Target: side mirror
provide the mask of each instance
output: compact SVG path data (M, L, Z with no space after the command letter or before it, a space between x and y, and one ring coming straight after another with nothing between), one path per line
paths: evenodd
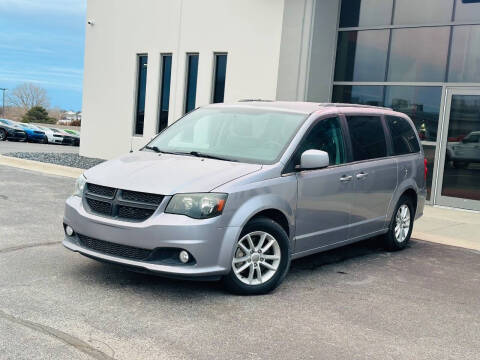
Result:
M306 151L302 153L301 157L300 166L299 165L300 170L307 169L313 169L324 168L329 165L329 156L327 152L320 150L316 150L312 149Z

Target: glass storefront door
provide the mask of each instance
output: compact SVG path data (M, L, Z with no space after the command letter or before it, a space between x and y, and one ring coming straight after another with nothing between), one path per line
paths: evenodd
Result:
M443 205L475 210L480 210L480 89L447 88L443 127L442 131L438 177L437 181L435 203L439 205Z

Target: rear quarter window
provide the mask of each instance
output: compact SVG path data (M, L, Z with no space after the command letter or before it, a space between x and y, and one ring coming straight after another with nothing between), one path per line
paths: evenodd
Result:
M405 154L416 153L420 151L420 147L415 131L409 123L408 121L403 118L399 117L391 116L386 116L386 122L390 132L392 138L393 150L395 155L401 155Z

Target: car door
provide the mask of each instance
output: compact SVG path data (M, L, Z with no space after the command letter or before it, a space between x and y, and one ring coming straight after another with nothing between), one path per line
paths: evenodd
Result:
M334 243L346 240L348 236L348 228L350 221L351 202L353 193L353 171L351 165L347 164L347 156L345 138L340 119L336 117L328 117L320 120L313 124L300 144L294 156L294 163L299 165L301 154L307 150L314 149L326 151L329 155L330 164L327 168L301 171L296 174L298 183L298 195L296 215L296 238L295 253L305 252L327 246Z
M397 164L394 158L389 156L389 150L387 145L386 130L381 116L351 115L346 115L346 120L351 146L352 156L354 197L351 215L351 222L350 237L355 238L372 234L383 229L385 225L387 210L397 185Z

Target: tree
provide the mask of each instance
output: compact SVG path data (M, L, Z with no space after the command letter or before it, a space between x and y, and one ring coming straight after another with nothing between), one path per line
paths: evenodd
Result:
M46 109L41 106L35 106L28 110L27 113L23 116L22 121L25 122L48 123L54 124L56 121L55 119L48 116L48 113Z
M49 101L48 97L47 92L44 88L38 86L32 83L23 83L12 90L9 95L9 101L12 105L21 107L25 112L34 107L40 106L46 109L49 105Z

